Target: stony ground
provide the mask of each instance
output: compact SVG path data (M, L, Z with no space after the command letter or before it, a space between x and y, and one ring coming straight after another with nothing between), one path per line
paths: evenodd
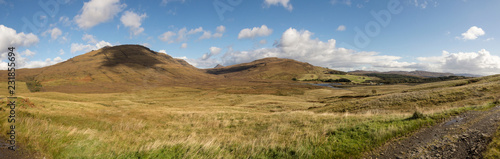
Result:
M42 158L38 155L36 155L25 150L22 146L18 146L18 150L17 148L16 151L9 150L8 147L9 146L5 139L3 137L1 138L0 139L0 159L27 159Z
M365 158L482 158L481 154L491 140L491 136L495 133L499 125L500 117L500 106L498 106L486 111L471 111L458 116L452 119L428 128L423 129L409 137L389 143L379 149L368 154Z

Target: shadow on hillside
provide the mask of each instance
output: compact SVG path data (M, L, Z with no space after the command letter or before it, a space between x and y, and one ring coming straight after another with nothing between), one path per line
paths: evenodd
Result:
M157 53L145 47L139 47L132 45L116 47L111 47L103 48L102 52L95 55L104 54L106 60L103 64L103 66L112 67L117 66L115 65L122 64L134 68L138 68L151 67L157 64L164 63L154 56L158 56Z

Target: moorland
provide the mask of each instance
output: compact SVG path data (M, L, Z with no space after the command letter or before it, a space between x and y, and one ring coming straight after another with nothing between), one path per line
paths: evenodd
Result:
M350 73L316 66L290 59L266 58L247 63L208 69L198 69L183 60L136 45L121 45L92 51L51 66L41 68L16 70L18 103L16 123L17 141L26 149L46 158L362 158L384 145L440 123L465 112L490 110L500 103L500 75L471 78L446 74L431 77L403 74ZM7 100L7 91L1 91L1 132L9 130ZM498 137L492 136L493 140L484 155L489 156L498 156ZM0 71L1 87L6 88L7 71ZM331 88L314 84L333 84Z

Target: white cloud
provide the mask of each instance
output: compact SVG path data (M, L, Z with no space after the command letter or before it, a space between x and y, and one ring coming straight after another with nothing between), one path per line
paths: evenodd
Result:
M214 38L218 38L222 37L224 32L225 32L225 27L221 25L216 28L216 32L212 34L212 31L205 30L201 27L199 27L195 29L191 29L189 30L185 27L180 29L177 33L170 31L168 31L159 36L159 39L163 41L168 41L169 43L178 42L182 42L187 41L189 40L189 36L195 34L202 32L204 33L197 39L200 40ZM177 37L174 41L174 36L178 36Z
M343 25L340 25L337 29L337 31L345 31L346 29L347 28Z
M259 43L262 44L267 44L267 40L263 39L264 40L260 40Z
M270 7L272 5L280 5L284 7L286 9L290 11L294 10L293 9L293 6L288 2L291 0L265 0L264 3L267 7Z
M188 44L187 43L183 43L180 48L187 48Z
M167 41L169 42L167 43L172 43L174 42L173 37L177 34L171 31L168 31L164 33L158 37L159 39L166 42Z
M335 39L331 39L327 41L322 41L312 38L313 33L306 30L305 31L301 31L291 28L283 33L281 38L273 48L265 48L247 51L233 51L231 48L222 58L222 64L229 65L253 61L253 60L270 57L288 58L311 63L314 65L347 70L368 65L382 69L400 68L412 67L416 64L412 63L398 62L401 57L394 56L380 55L375 52L356 52L356 51L343 48L337 48Z
M192 29L188 32L188 35L195 34L201 32L203 32L203 28L202 27L198 27L200 28Z
M225 32L226 28L225 26L221 25L216 28L216 32L220 32L221 33Z
M44 61L31 61L27 62L24 66L21 67L23 68L39 68L52 65L56 64L65 60L61 59L63 58L57 57L53 59L48 58Z
M409 0L410 4L413 4L415 7L425 9L430 5L434 7L437 7L438 6L438 2L435 0Z
M494 38L488 38L484 41L490 41L494 40Z
M169 3L178 1L179 2L183 3L186 1L184 0L162 0L161 5L164 6L168 4Z
M7 48L12 47L19 49L18 47L26 47L34 45L38 43L39 41L38 37L32 33L26 34L23 32L19 33L15 30L11 28L7 27L3 25L0 25L0 48L4 48L4 50L0 50L0 55L1 59L7 59L8 54L7 49ZM20 54L19 53L16 57L16 65L19 69L21 65L22 67L26 58L22 57L21 54L25 54L28 56L36 54L30 50L26 50ZM5 70L7 69L7 63L2 61L0 63L0 69Z
M177 38L176 40L177 42L186 41L187 39L187 34L190 32L188 32L186 27L185 27L181 29L180 29L177 34Z
M167 54L166 50L160 50L157 52L162 53L163 53Z
M59 50L59 55L64 55L65 53L66 52L62 49Z
M212 34L212 32L210 31L203 31L203 35L201 36L200 36L199 40L206 39L214 38L218 38L222 37L224 32L225 32L225 26L221 25L216 28L216 33Z
M120 19L122 23L125 27L129 27L131 34L136 35L138 35L144 31L144 28L141 27L142 21L147 17L146 13L140 15L131 11L126 11L122 16Z
M66 26L69 26L71 23L72 22L68 19L70 18L66 16L62 16L59 18L59 22Z
M106 46L114 46L109 43L110 42L103 41L101 41L93 45L89 44L72 43L71 46L71 53L73 53L81 51L88 52L90 51L99 49Z
M238 39L251 38L265 36L270 36L268 35L272 34L273 30L268 28L266 25L262 25L259 29L259 27L255 27L251 29L250 28L246 28L240 31L239 36L238 34Z
M152 46L148 43L143 43L141 45L146 47L150 47Z
M464 73L476 74L485 75L500 74L500 56L491 55L489 51L483 49L477 52L466 52L450 53L444 50L441 56L429 57L422 57L416 58L429 70L433 70L441 72Z
M211 47L209 48L210 52L208 53L206 53L202 56L201 60L206 60L213 56L218 55L220 52L221 54L222 49L217 47Z
M329 2L333 5L340 4L344 4L350 6L351 6L352 2L351 0L332 0Z
M84 34L82 38L82 40L87 41L85 42L93 44L97 43L97 41L93 35L88 34Z
M57 28L50 29L42 33L42 36L46 36L46 34L50 34L51 35L51 39L53 40L57 39L61 34L62 36L62 32L59 28L55 27Z
M27 49L23 52L22 53L23 55L28 56L32 56L36 54L37 53L30 51L32 50Z
M0 48L4 48L5 49L9 47L25 47L34 45L38 43L39 42L39 38L35 35L31 33L27 34L23 32L17 33L17 31L11 28L7 27L3 25L0 25ZM2 53L2 56L6 55L6 50L1 50L0 53Z
M325 41L313 38L313 33L306 30L299 31L295 29L291 28L283 33L281 39L277 41L275 47L258 49L245 51L236 51L231 48L222 56L218 58L213 57L223 51L219 48L215 47L210 48L210 52L206 53L201 57L197 59L192 59L186 58L184 59L195 67L206 68L213 67L217 64L221 64L225 66L253 61L261 58L272 57L287 58L310 63L317 66L327 67L340 70L347 71L362 69L385 71L401 70L406 71L423 70L437 72L466 73L485 75L500 74L500 57L492 54L484 49L477 52L457 53L448 53L445 50L441 56L431 57L421 57L417 58L417 62L410 62L400 61L403 57L395 56L383 55L376 52L359 51L336 47L336 40L332 39Z
M24 57L28 51L30 52L32 51L26 50L20 54L17 54L16 57L16 68L36 68L43 67L55 64L64 61L59 57L57 57L53 59L48 58L44 61L30 61L30 59ZM6 62L2 61L0 61L0 70L6 70L8 67Z
M91 28L101 23L106 22L112 19L120 12L126 7L126 4L122 4L121 5L120 0L92 0L88 2L85 2L83 7L81 10L81 14L76 15L74 18L75 21L80 28L87 29Z
M466 31L467 32L460 34L462 35L462 39L467 40L474 40L478 38L480 36L481 36L485 35L485 31L484 33L483 29L476 27L478 26L474 26L470 28Z

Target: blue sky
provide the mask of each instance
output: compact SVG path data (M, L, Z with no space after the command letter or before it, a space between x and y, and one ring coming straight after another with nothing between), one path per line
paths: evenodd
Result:
M488 75L500 73L500 46L498 42L500 35L499 7L500 1L494 0L473 1L463 0L389 0L385 1L365 0L319 0L315 1L297 0L153 0L143 1L121 0L87 0L83 1L69 0L0 0L0 47L5 48L1 55L1 59L6 59L6 47L15 46L20 54L18 62L21 68L31 68L47 66L107 45L134 44L145 45L153 50L166 53L174 57L184 59L198 68L209 68L219 64L230 65L268 57L290 58L320 66L346 71L362 69L383 71L396 70L422 70L440 72L465 73ZM6 69L6 60L1 60L0 69Z

